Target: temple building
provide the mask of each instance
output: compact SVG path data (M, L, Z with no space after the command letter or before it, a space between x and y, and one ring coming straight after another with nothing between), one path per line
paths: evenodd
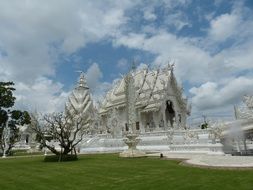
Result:
M172 128L177 129L185 129L187 116L191 113L187 103L187 99L183 97L183 89L178 85L173 72L173 66L169 65L166 68L153 70L144 69L138 70L133 69L132 71L135 94L135 110L136 119L135 123L136 131L143 133L159 131L166 131ZM101 119L100 125L107 129L107 131L112 133L114 137L122 137L123 133L129 131L129 126L127 125L126 102L125 83L125 77L121 78L106 95L104 100L101 105L99 112Z
M79 146L80 152L121 152L120 156L127 157L135 157L142 156L147 152L160 151L185 152L224 154L222 150L223 145L219 142L220 131L215 128L210 128L205 130L199 129L191 129L187 126L186 121L187 117L190 113L190 108L183 94L183 90L178 84L173 71L173 64L161 69L156 69L150 70L146 68L137 70L133 68L114 85L110 91L108 91L103 101L97 109L90 109L93 114L92 118L94 118L90 124L90 129L85 138ZM75 105L81 109L80 112L87 113L82 105L85 103L81 101ZM84 96L82 91L78 91L74 90L77 97ZM67 113L76 115L75 109ZM69 100L70 104L75 97L71 95ZM130 154L132 150L137 154ZM81 76L79 80L84 80Z
M214 126L206 129L193 129L188 127L186 123L187 116L190 114L190 107L186 99L183 94L183 89L178 84L173 71L173 65L168 65L167 67L149 70L148 68L138 69L133 68L116 83L113 86L111 90L107 92L103 101L95 108L90 91L86 81L84 73L81 73L79 80L76 86L70 94L65 106L65 113L68 118L66 122L75 125L76 121L83 121L82 126L85 133L77 148L78 152L83 153L112 152L120 152L120 156L125 157L136 157L145 156L146 152L166 151L182 153L224 154L223 150L223 146L220 142L222 132L219 127ZM58 142L55 142L55 146L60 149ZM27 137L24 142L29 145Z
M188 127L186 122L187 118L190 113L190 107L186 99L183 94L183 90L177 82L173 69L173 64L166 67L151 70L147 68L131 70L113 85L112 89L107 92L103 101L95 108L90 91L86 81L84 73L81 73L78 83L69 96L65 108L65 113L68 117L68 123L75 125L75 121L83 121L82 126L85 133L77 148L78 152L83 153L112 152L121 152L120 156L127 157L138 157L141 153L166 151L179 153L216 154L251 153L253 150L252 142L253 116L253 100L252 96L246 96L244 100L247 108L241 109L235 108L235 113L237 120L226 123L214 123L204 129ZM17 144L17 148L33 146L28 131L24 129L21 144ZM239 138L238 133L234 134L235 129L243 134ZM55 142L55 147L59 146L59 142ZM129 154L135 150L135 155Z

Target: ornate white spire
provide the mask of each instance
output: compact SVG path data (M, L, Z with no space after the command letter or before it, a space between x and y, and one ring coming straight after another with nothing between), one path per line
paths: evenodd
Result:
M81 118L85 121L86 121L91 119L91 116L94 110L93 104L91 98L89 91L89 89L86 82L85 77L83 72L81 72L77 87L73 90L69 97L67 103L66 101L65 112L72 118Z
M87 84L84 73L82 71L79 78L78 87L82 87L88 89L89 89L87 85Z
M137 149L136 147L140 140L140 139L137 138L138 136L136 129L136 109L135 105L136 101L135 95L134 76L133 70L129 72L124 79L125 81L125 90L124 88L126 99L126 109L127 119L127 123L130 129L130 134L129 132L126 136L127 138L123 141L128 145L128 149L120 153L120 157L142 157L146 156L145 152L143 152Z
M132 69L131 67L132 71L134 71L136 70L136 63L134 59L132 63Z
M136 119L135 100L135 93L134 80L133 76L131 72L129 72L127 76L124 78L125 82L125 93L126 97L127 117L127 122L132 132L135 132L134 123L135 125Z

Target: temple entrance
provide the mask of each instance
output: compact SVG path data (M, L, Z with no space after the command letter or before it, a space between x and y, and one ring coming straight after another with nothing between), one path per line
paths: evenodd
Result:
M28 144L29 142L29 137L28 133L25 137L25 143Z
M167 100L166 103L166 108L165 112L167 124L168 122L172 128L173 127L175 116L175 112L173 106L174 108L173 103L173 102L169 100Z

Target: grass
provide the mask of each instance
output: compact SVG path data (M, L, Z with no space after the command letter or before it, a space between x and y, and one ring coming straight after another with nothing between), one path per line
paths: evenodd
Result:
M229 170L213 169L197 168L186 166L178 165L178 161L162 160L155 158L139 158L135 159L121 158L114 154L105 154L103 155L87 155L79 156L79 161L58 163L48 162L43 162L43 157L38 156L25 158L24 157L5 159L0 159L0 189L15 190L29 189L36 190L61 190L65 189L76 190L94 190L98 189L109 190L132 190L136 189L141 190L170 190L192 190L204 189L207 190L224 190L228 189L253 190L253 170Z
M39 151L41 152L34 152L20 151L14 151L12 154L12 156L27 156L40 155L44 155L44 152Z

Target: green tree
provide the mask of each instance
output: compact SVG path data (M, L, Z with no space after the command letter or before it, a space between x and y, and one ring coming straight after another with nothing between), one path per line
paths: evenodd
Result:
M201 129L207 129L208 127L208 123L204 122L206 123L202 123L200 126Z
M17 110L12 109L15 103L15 99L16 99L13 94L13 91L15 91L14 84L13 82L0 82L0 147L2 151L3 151L5 147L3 133L4 129L7 127L7 123L8 121L8 126L10 130L10 134L8 144L8 149L6 152L7 155L13 147L13 146L19 139L19 130L17 126L18 125L20 125L29 124L31 119L30 118L29 114L27 111L23 111Z

